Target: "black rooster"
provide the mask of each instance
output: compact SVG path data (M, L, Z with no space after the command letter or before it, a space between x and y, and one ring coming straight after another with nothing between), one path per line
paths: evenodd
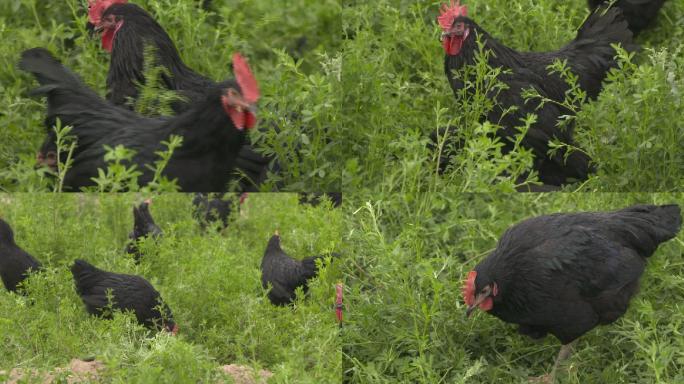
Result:
M291 257L283 251L280 245L280 237L278 231L271 237L266 248L261 264L261 280L263 288L267 289L270 284L271 288L268 293L268 297L272 304L277 305L286 305L294 301L296 297L295 289L302 286L305 293L308 289L308 280L317 276L318 272L317 259L323 259L325 256L315 256L307 257L301 260L297 260Z
M137 242L143 238L150 237L156 239L162 236L163 234L162 230L157 226L149 210L149 206L152 200L148 199L143 202L137 207L133 206L134 224L134 229L128 234L129 240L126 250L127 253L133 255L137 264L142 256Z
M598 325L612 323L626 312L631 297L637 292L639 281L647 261L660 244L676 236L682 224L680 209L677 205L636 205L619 211L554 214L527 219L509 228L502 236L495 250L469 273L463 291L468 316L477 307L507 322L518 324L520 333L535 338L541 338L550 333L560 340L563 345L550 376L553 382L558 365L570 355L575 340Z
M162 300L160 295L148 281L139 276L113 273L101 270L83 260L76 260L71 268L77 292L85 304L87 312L93 315L99 315L105 318L111 318L112 314L105 310L110 304L108 294L112 297L111 309L129 310L134 312L139 323L151 329L163 329L175 335L178 331L178 327L173 318L171 310Z
M659 11L666 0L618 0L614 5L621 8L625 17L629 24L629 27L635 35L648 27L657 16ZM588 0L588 3L591 10L594 10L602 4L611 2L607 0Z
M545 184L558 185L566 183L568 179L585 180L592 169L591 160L584 152L560 149L553 155L549 155L549 142L554 139L566 144L574 146L572 125L559 129L557 122L561 116L572 114L570 110L555 103L541 103L537 99L525 101L521 91L532 87L543 97L562 103L569 86L558 74L549 74L548 66L559 60L566 60L569 67L579 78L579 84L589 98L595 98L602 88L602 82L608 70L616 65L615 51L610 44L619 43L628 50L636 49L632 42L632 35L619 9L599 10L591 15L580 28L575 39L556 52L518 52L499 43L467 16L467 7L451 1L451 6L443 5L438 21L443 31L442 42L445 53L445 72L456 97L465 86L464 81L453 72L473 63L478 49L477 38L484 42L484 49L493 52L489 57L489 65L494 68L501 67L508 71L501 74L498 78L508 87L488 96L497 100L498 104L487 116L488 120L503 127L498 134L504 139L506 152L512 149L509 139L518 133L516 128L528 114L537 114L537 121L530 128L522 141L523 146L532 150L536 159L534 167L539 173L540 180Z
M0 219L0 276L6 289L15 293L19 284L28 276L31 271L39 271L42 267L41 263L18 246L16 245L12 228L4 220Z
M236 81L227 81L224 87L211 87L206 89L204 98L185 112L173 118L144 118L126 109L112 105L101 98L75 75L67 69L46 50L41 48L35 48L23 52L19 67L33 74L41 85L32 94L46 95L48 99L48 115L45 126L52 127L58 117L64 126L69 125L73 127L71 133L78 138L78 146L73 156L73 166L66 174L64 185L74 190L93 185L93 178L98 176L98 168L105 168L103 145L113 146L122 145L137 152L133 160L142 174L138 181L141 186L151 181L154 175L146 165L153 163L157 156L155 152L163 149L161 141L168 140L171 135L183 136L183 145L176 149L164 171L165 176L176 180L183 191L221 191L225 189L235 165L237 155L246 138L246 131L255 125L254 109L259 96L258 86L245 60L238 53L232 58Z
M112 54L107 79L108 99L116 105L125 106L129 99L136 100L138 96L138 84L144 84L144 58L145 44L155 48L155 64L168 69L168 75L164 74L161 79L166 88L177 91L187 101L173 103L172 107L176 113L181 113L191 107L194 103L203 99L207 88L224 86L190 69L182 60L176 47L170 37L154 18L137 4L127 4L127 0L89 0L89 22L101 35L102 47ZM280 171L280 166L273 156L265 156L257 152L248 141L241 149L236 160L236 169L244 174L239 186L241 191L255 191L267 179L269 171L276 173ZM54 136L47 138L54 142ZM45 155L50 152L41 151Z

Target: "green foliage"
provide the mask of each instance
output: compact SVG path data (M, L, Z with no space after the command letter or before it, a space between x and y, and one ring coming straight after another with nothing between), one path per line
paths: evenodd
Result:
M128 104L134 106L134 110L141 115L150 116L158 116L163 115L170 116L174 114L170 104L180 101L186 101L180 94L165 88L162 76L170 76L170 71L166 68L155 63L155 55L156 47L150 45L146 45L144 50L143 61L143 71L145 79L144 84L137 84L139 91L138 100L128 100Z
M645 64L637 65L626 52L620 50L620 67L610 72L607 85L596 103L589 103L577 116L577 137L581 144L599 166L598 176L586 183L584 190L665 191L680 191L684 185L684 124L682 120L684 109L682 94L684 87L684 55L681 46L675 51L661 49L648 51Z
M467 319L461 293L461 285L467 273L491 251L506 228L526 218L551 213L619 209L636 203L677 204L684 207L684 195L680 194L470 194L444 192L396 196L377 194L365 199L353 198L345 203L352 214L348 224L348 252L356 256L345 260L345 271L349 293L347 302L348 314L344 332L344 378L350 383L521 383L550 371L560 344L552 335L540 343L518 334L516 327L480 311ZM684 344L679 336L684 318L680 303L684 298L684 231L678 237L662 245L650 259L641 281L641 290L633 300L627 313L613 324L598 327L581 338L566 371L561 371L559 383L674 383L684 380Z
M294 307L273 307L261 286L259 265L267 242L275 229L280 229L283 249L296 258L339 251L341 247L341 212L325 203L317 207L299 205L294 194L250 194L239 212L233 212L228 228L220 232L214 227L202 232L192 216L192 195L167 193L153 198L150 210L165 236L157 240L145 239L139 243L143 255L139 266L124 251L128 233L133 227L132 206L147 196L136 194L26 194L0 195L0 216L14 227L16 243L45 264L47 270L32 275L24 285L26 296L0 291L0 371L18 367L48 369L66 365L73 358L95 357L106 364L105 382L126 383L180 383L213 382L218 378L217 366L233 363L268 369L275 374L270 382L333 383L340 381L341 361L341 342L333 313L334 287L340 276L339 266L326 262L319 277L311 281L309 295L299 297ZM154 334L138 325L132 315L116 312L113 321L88 315L75 291L69 267L75 258L82 258L105 270L142 275L154 285L171 308L180 330L176 338L164 333Z

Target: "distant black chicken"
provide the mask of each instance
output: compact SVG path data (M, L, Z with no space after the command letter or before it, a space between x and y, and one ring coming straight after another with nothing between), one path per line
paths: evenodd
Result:
M479 308L507 322L518 324L520 333L535 338L541 338L550 333L560 340L563 345L551 375L552 381L559 363L569 356L575 340L598 325L612 323L626 312L631 298L636 292L647 261L660 244L676 236L682 224L680 209L677 205L636 205L619 211L554 214L527 219L509 228L502 236L495 250L469 273L463 292L468 314Z
M291 257L283 251L280 245L280 237L277 231L269 240L261 265L261 280L263 288L267 289L270 283L272 287L268 293L268 297L272 304L277 305L286 305L294 301L296 297L295 289L302 286L305 293L308 289L308 280L318 275L318 268L316 264L316 259L323 259L325 256L317 256L307 257L301 260L297 260Z
M299 193L299 204L309 204L313 206L318 206L322 202L324 197L327 197L331 202L333 207L340 207L342 204L343 196L341 192L325 192L321 193Z
M630 30L636 35L651 24L658 14L665 1L666 0L618 0L614 5L621 8L626 20L628 21ZM588 0L589 7L593 10L597 8L600 4L610 3L610 0Z
M619 43L628 50L635 50L631 34L619 9L599 10L591 15L580 28L575 39L556 52L519 52L501 44L467 16L467 7L451 1L451 6L444 5L438 21L443 30L442 41L445 52L445 72L456 97L466 85L463 79L453 72L473 63L478 49L477 38L482 41L486 50L490 50L489 65L494 68L500 67L510 72L499 75L498 79L507 85L507 89L492 91L488 96L497 101L497 106L487 115L486 119L503 127L497 134L503 139L505 152L512 150L511 138L518 133L517 128L528 114L537 114L537 121L530 128L522 141L523 146L533 151L535 158L534 169L538 171L540 179L544 184L561 185L571 179L578 180L586 179L592 170L589 157L581 151L568 152L562 148L549 156L550 141L557 139L563 143L575 146L572 125L560 129L557 124L562 115L571 115L572 111L555 103L548 102L543 104L537 99L525 101L522 91L531 87L544 97L562 103L569 86L558 74L549 74L548 66L559 60L567 60L567 65L578 78L579 85L591 100L597 96L602 88L602 82L608 70L616 66L615 51L611 45Z
M42 267L41 263L18 246L16 245L12 228L4 220L0 219L0 276L7 290L16 292L19 284L27 277L31 271L39 271Z
M64 67L45 49L35 48L23 52L19 67L33 74L41 85L31 93L48 96L48 115L45 126L52 127L58 117L64 126L72 126L71 134L77 137L78 145L73 155L73 165L65 176L64 185L72 190L95 185L92 179L98 176L98 168L106 169L104 146L115 147L120 144L136 152L132 162L142 174L137 182L144 186L152 180L154 172L146 166L159 159L155 152L165 149L161 143L172 135L183 136L183 145L175 150L163 173L170 179L176 179L182 190L188 192L212 192L225 190L235 166L237 155L246 139L246 131L255 125L254 109L259 98L258 86L245 60L238 53L233 56L233 64L236 81L227 81L224 87L206 88L204 99L195 103L185 112L173 118L144 118L126 109L114 106L102 99L75 75ZM124 165L133 165L125 161Z
M149 206L152 201L148 199L143 202L137 207L134 206L133 210L134 220L134 229L128 234L129 240L127 245L126 252L134 256L136 263L138 263L142 255L138 246L137 242L144 238L151 237L156 239L162 236L163 234L162 230L157 226L149 210Z
M147 11L135 4L127 4L127 0L89 0L89 23L97 31L101 33L102 47L112 55L107 80L108 94L106 98L116 105L125 106L129 99L135 100L139 97L138 86L145 83L144 70L144 53L146 44L155 48L156 65L164 66L170 73L162 75L162 81L166 88L177 91L186 101L174 102L172 107L176 113L182 113L204 98L207 88L223 87L226 83L218 83L194 71L183 62L173 41L159 23ZM236 170L245 174L240 180L239 187L241 191L255 191L267 178L269 171L276 173L280 171L280 166L274 156L265 156L256 151L248 140L241 148L236 161ZM50 138L54 143L54 136ZM49 152L42 152L45 156Z
M233 209L233 199L230 197L210 196L200 193L196 193L192 201L194 208L193 215L200 225L201 229L204 230L209 223L219 221L222 223L221 229L228 227L230 215ZM248 195L247 193L243 193L239 199L239 205L242 205Z
M178 327L173 318L171 310L162 300L160 295L148 281L139 276L113 273L101 270L83 260L76 260L71 268L77 292L85 304L88 313L106 318L111 318L112 314L105 310L110 304L107 296L109 291L112 298L111 308L124 311L129 310L134 312L139 323L151 329L163 329L174 334L178 331Z

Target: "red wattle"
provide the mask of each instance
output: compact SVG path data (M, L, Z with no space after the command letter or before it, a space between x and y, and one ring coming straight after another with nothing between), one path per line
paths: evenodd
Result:
M111 53L113 47L114 31L110 30L105 30L102 34L101 38L102 48L106 51L110 53Z
M450 36L445 38L444 37L443 46L446 54L452 56L456 56L460 53L464 40L462 37Z
M235 108L233 107L229 107L228 106L227 111L235 127L239 130L243 130L245 127L245 113L241 111L239 111Z
M492 309L493 307L493 301L492 297L488 297L480 303L478 307L482 310L484 311L488 311Z
M103 49L110 53L111 53L113 46L113 42L116 34L119 30L123 24L123 21L119 21L114 29L107 29L103 31L101 39L102 39L102 45Z
M245 115L245 126L248 130L249 129L253 128L256 124L257 120L255 115L251 112L246 112Z

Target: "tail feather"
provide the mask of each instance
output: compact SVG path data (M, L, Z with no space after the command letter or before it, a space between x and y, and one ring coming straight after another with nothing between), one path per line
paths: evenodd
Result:
M636 49L636 45L633 42L633 34L628 27L628 23L625 19L622 10L617 7L608 8L604 7L600 7L588 17L578 31L575 41L586 39L594 39L609 43L619 43L626 48Z
M32 92L39 93L45 93L57 88L61 85L79 86L83 83L75 74L66 68L47 50L43 48L33 48L23 52L19 64L19 68L34 75L42 87L36 89Z
M619 234L620 238L626 241L629 246L637 250L642 257L650 257L660 244L675 237L681 229L682 223L681 211L679 205L636 205L616 212L618 220L614 220L611 224L612 230Z
M309 279L315 277L318 273L318 268L316 260L325 258L322 256L310 256L312 257L307 257L301 260L302 265L304 269L304 278Z
M305 271L305 278L308 279L317 276L318 272L317 260L323 260L328 257L332 257L333 259L341 257L340 253L333 252L327 255L320 255L307 257L301 260L303 266Z
M610 8L600 7L590 15L578 31L576 39L563 49L566 53L570 64L574 72L580 76L580 84L587 93L590 99L596 99L602 88L602 82L609 70L617 66L615 58L616 54L613 44L619 44L629 52L638 50L638 46L633 41L633 33L628 29L628 24L619 8Z
M72 134L78 137L78 148L87 148L104 136L124 126L130 126L140 123L140 118L133 112L111 105L81 81L79 77L61 64L50 52L43 48L33 48L23 52L18 66L22 69L34 75L41 86L33 90L30 94L46 96L48 101L48 111L45 123L49 131L56 122L57 117L61 120L62 126L72 126ZM54 142L54 135L50 135L47 140ZM53 144L48 142L47 148L54 148Z

